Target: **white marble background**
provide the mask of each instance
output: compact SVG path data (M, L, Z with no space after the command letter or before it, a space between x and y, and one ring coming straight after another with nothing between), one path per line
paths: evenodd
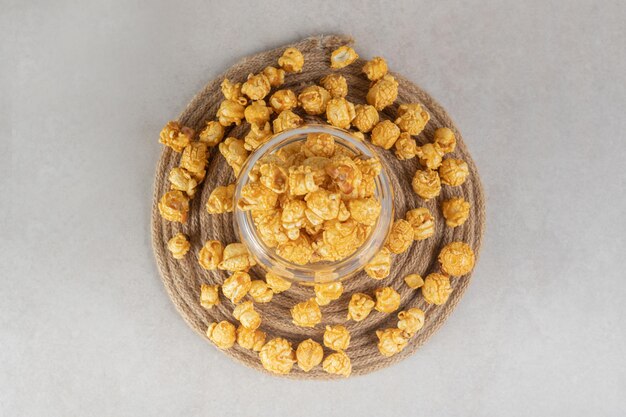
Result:
M189 416L200 415L397 416L422 415L455 416L622 416L626 414L626 287L625 258L626 4L622 1L364 1L344 2L288 1L238 2L36 1L0 0L0 416ZM201 86L241 57L316 33L352 33L362 56L385 55L392 67L425 88L449 110L465 137L482 174L488 199L487 235L471 287L448 323L416 355L396 366L370 375L339 382L294 382L261 375L229 360L190 331L176 312L160 282L150 246L149 223L153 173L160 150L156 137L164 122L176 116Z

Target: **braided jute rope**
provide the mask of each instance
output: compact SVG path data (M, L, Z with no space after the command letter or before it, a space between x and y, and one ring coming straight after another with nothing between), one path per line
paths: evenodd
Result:
M399 93L397 103L384 110L382 117L395 120L398 103L420 102L432 116L425 130L416 139L419 145L432 141L434 129L448 126L456 133L457 145L452 157L466 160L471 174L461 187L443 186L441 196L426 203L416 195L409 184L419 165L417 158L405 161L398 160L392 152L380 149L379 153L390 174L395 193L396 218L403 218L407 210L426 206L436 218L436 234L429 239L414 242L409 251L393 258L391 276L381 281L372 280L363 272L344 282L345 291L340 299L322 307L323 322L312 329L298 327L291 322L290 307L313 296L313 289L295 284L288 291L275 295L270 303L254 305L263 318L261 329L267 333L267 338L283 337L291 341L295 348L300 341L310 338L322 343L325 324L344 324L351 333L351 341L347 353L352 363L352 375L362 375L391 365L413 354L442 324L451 313L463 295L470 281L471 275L450 278L453 291L445 306L436 306L425 303L420 291L410 289L402 280L407 274L417 273L423 276L439 270L438 255L443 246L452 241L466 241L478 256L485 222L484 199L478 173L459 132L443 108L421 89L401 76L394 74L399 83ZM225 244L237 241L233 226L232 214L208 215L204 205L215 186L233 183L236 177L215 146L210 153L206 179L192 202L188 222L183 225L162 220L157 208L158 199L170 188L167 178L170 169L178 165L180 156L169 148L164 149L157 167L152 210L152 230L153 248L163 282L172 301L189 326L206 339L205 332L209 323L224 320L237 324L232 315L233 304L221 296L222 303L207 311L199 305L200 284L221 284L228 277L225 271L205 271L198 265L197 254L206 240L218 240ZM373 293L374 288L392 285L401 295L401 310L417 306L426 312L426 323L401 353L386 359L377 349L376 329L397 326L397 314L384 314L374 310L363 322L346 321L348 303L353 292ZM208 120L213 120L222 98L220 84L225 77L235 82L243 82L249 73L257 73L270 64L274 67L285 46L243 59L207 85L193 99L179 118L180 123L200 131ZM352 43L352 39L344 36L315 36L291 45L301 50L305 57L304 70L299 74L287 74L282 88L293 89L297 94L306 86L319 83L320 78L332 71L329 67L330 52L340 46ZM469 220L460 227L452 228L446 226L440 210L440 201L461 195L472 205ZM360 60L339 71L348 81L349 91L348 100L356 104L363 103L370 82L360 73L365 60ZM181 260L173 259L167 249L167 241L179 231L188 235L193 249ZM256 352L236 346L222 352L250 367L265 372ZM334 378L318 366L307 374L295 366L287 378L324 379ZM241 138L247 133L249 126L243 123L226 134ZM264 272L255 266L250 272L253 278L264 278ZM326 122L322 118L306 116L307 121Z

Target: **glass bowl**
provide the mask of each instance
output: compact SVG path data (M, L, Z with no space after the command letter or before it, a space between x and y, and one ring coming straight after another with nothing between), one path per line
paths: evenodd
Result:
M390 180L384 166L375 181L375 197L381 202L381 211L378 219L366 241L351 255L339 261L326 261L299 265L286 260L279 256L274 249L267 246L258 234L250 212L239 209L236 204L241 197L242 189L250 180L249 175L256 163L263 157L274 153L283 147L299 141L305 141L308 133L327 133L334 136L336 145L346 147L358 156L382 160L372 147L346 130L326 125L309 124L295 129L291 129L277 134L251 154L242 168L236 184L233 222L236 233L262 268L283 278L303 283L329 282L348 278L363 269L382 248L385 242L393 221L393 192Z

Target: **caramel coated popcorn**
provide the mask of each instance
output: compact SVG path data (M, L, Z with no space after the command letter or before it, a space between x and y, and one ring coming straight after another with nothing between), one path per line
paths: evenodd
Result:
M469 174L469 168L466 162L460 159L446 158L442 162L439 168L439 174L442 184L453 186L459 186L463 184Z
M409 222L413 229L414 235L413 234L414 240L424 240L434 235L435 231L435 219L427 208L418 208L407 211L405 218Z
M223 248L222 244L218 241L214 240L210 240L205 243L203 247L200 251L198 255L198 261L202 268L209 270L215 270L222 261L223 257Z
M308 238L300 234L295 240L290 240L284 243L280 244L276 247L276 253L283 258L298 265L305 265L310 261L314 251Z
M376 298L376 302L375 309L380 312L385 313L391 313L398 309L401 301L400 294L395 291L392 287L383 287L375 290L374 293Z
M267 76L266 77L263 73L259 74L249 74L247 80L243 84L241 88L241 92L253 100L261 100L270 93L271 86L270 82Z
M386 278L390 274L391 266L391 255L389 249L385 247L365 266L365 270L368 276L375 279L380 280Z
M267 122L262 125L258 125L254 124L250 125L250 130L244 138L244 148L248 151L253 151L257 149L262 145L269 140L272 134L272 129L270 124L271 123Z
M298 365L304 372L308 372L312 369L317 366L322 362L323 356L323 349L321 345L311 339L308 339L301 342L298 346L296 350L296 356Z
M267 342L262 348L259 354L260 359L263 366L268 371L279 374L288 374L296 361L296 356L289 341L283 338L276 338Z
M318 305L322 306L327 305L332 301L339 299L343 292L343 285L340 281L336 281L338 282L314 284L314 290L316 297L315 299Z
M402 132L394 145L395 147L395 154L399 160L404 160L411 159L417 155L418 149L415 139L412 139L409 133Z
M424 279L424 284L421 288L423 297L428 304L442 305L447 301L452 291L449 278L447 275L436 273L431 273Z
M245 106L247 103L247 99L243 95L241 89L243 84L239 83L233 84L229 79L225 78L220 86L223 94L226 100L230 100L238 103Z
M206 204L206 209L209 214L219 214L233 211L235 187L235 184L230 184L227 186L217 186L211 193Z
M416 194L425 200L428 200L436 197L440 194L441 188L440 178L437 172L432 170L417 170L412 181L412 188Z
M362 198L353 199L348 201L348 209L351 217L358 222L370 226L375 226L381 211L381 204L376 198L372 197Z
M454 151L456 146L456 138L454 132L450 129L445 127L436 129L434 133L434 142L438 144L444 153L450 153Z
M200 299L200 303L202 307L206 309L210 309L214 306L220 304L219 295L219 285L212 285L202 284L201 286Z
M304 57L302 53L296 48L290 47L285 50L282 56L278 60L278 65L284 70L289 73L297 73L301 72L304 64Z
M346 97L348 93L348 87L346 79L342 75L338 74L329 74L321 79L320 84L330 93L333 98L339 98Z
M225 133L225 128L219 122L215 121L209 121L204 129L200 132L199 137L199 141L204 143L208 146L211 147L215 146L219 144L223 138Z
M252 350L258 352L260 351L265 343L266 335L263 331L256 329L249 329L241 325L237 329L237 342L242 348Z
M298 127L303 124L302 118L290 110L285 110L280 112L278 116L274 119L273 123L273 127L274 133L279 133L286 130L291 129Z
M255 302L260 303L267 303L271 301L274 293L267 283L262 280L252 280L250 288L248 294L252 297Z
M318 115L322 114L326 111L326 107L331 97L330 93L325 89L319 86L308 86L298 95L298 100L304 111L310 115Z
M248 329L253 330L257 329L261 323L261 318L259 313L254 309L254 304L250 301L246 301L236 306L233 311L233 315L235 319L239 320L242 326Z
M366 98L367 103L374 106L379 111L383 110L386 107L394 103L398 95L398 83L392 75L386 73L382 78L375 82L368 92Z
M430 119L429 113L424 110L420 104L416 103L410 104L403 104L398 107L398 117L395 122L403 132L407 132L411 135L419 135L423 130Z
M361 321L365 319L375 307L375 303L373 299L369 295L361 293L354 293L352 296L348 306L348 311L347 320Z
M326 166L325 171L331 178L341 192L345 194L350 194L362 183L363 173L358 165L358 161L353 160L349 157L344 155L335 155Z
M235 326L231 323L227 321L222 321L218 323L211 323L208 327L206 334L209 339L220 349L226 349L231 348L234 344L236 340L236 330Z
M416 154L419 159L421 165L431 170L435 170L438 169L442 162L443 152L437 143L427 143L422 146L418 147Z
M160 143L161 143L179 153L188 145L190 144L196 132L192 129L187 127L181 126L179 122L175 121L169 121L164 127L160 133Z
M189 198L179 190L172 190L163 195L158 205L159 212L164 219L169 221L176 222L185 223L187 219L189 210Z
M237 271L246 271L252 266L256 265L256 261L252 257L243 243L233 243L226 246L223 252L223 260L218 266L220 270Z
M335 143L334 138L332 135L324 133L309 133L305 142L302 146L302 151L308 158L315 157L331 158L335 152ZM324 158L319 168L323 171L328 161Z
M332 374L340 375L346 377L350 375L352 370L350 358L342 351L338 351L331 354L327 356L324 360L322 365L325 372Z
M250 275L245 272L237 271L232 274L228 279L226 279L222 285L222 290L223 294L235 304L239 302L248 292L251 286L251 282Z
M359 57L353 48L347 46L343 46L338 48L331 53L330 64L331 68L336 69L344 68L354 62Z
M266 106L266 102L263 100L258 100L253 102L245 108L244 113L245 118L248 123L263 126L268 122L269 122L272 111L271 107Z
M381 57L375 57L366 63L363 67L363 72L367 77L371 81L376 81L380 79L388 73L388 67L386 61Z
M323 338L324 345L330 349L337 351L342 351L347 349L349 345L350 341L350 334L345 326L341 325L330 325L326 326Z
M400 135L400 130L397 125L392 122L388 120L380 121L372 130L371 135L371 140L373 144L381 147L385 149L389 149L393 146Z
M395 221L392 227L385 246L393 253L398 254L403 253L410 247L413 242L414 232L410 223L404 219L400 219Z
M473 269L475 262L475 256L473 251L469 245L463 242L456 241L448 244L441 251L438 257L442 270L446 273L453 276L460 276L468 274Z
M221 103L216 114L220 124L224 126L229 126L233 124L239 125L244 117L245 106L238 102L233 100L225 100L221 102Z
M243 165L248 157L249 153L245 148L245 141L237 139L233 137L229 137L219 144L219 151L224 157L226 161L233 169L233 170L237 177Z
M168 242L167 246L173 258L178 259L183 259L189 250L191 246L186 236L182 233L178 233L171 238Z
M405 282L410 288L415 289L422 287L424 285L424 281L420 275L418 274L408 274L404 279Z
M271 87L278 87L284 83L285 71L281 68L276 68L271 66L267 66L263 71L263 73L267 78L270 83Z
M380 117L378 112L374 106L370 105L359 105L361 104L355 106L355 116L352 123L360 132L366 133L370 132L379 121Z
M273 110L277 113L287 110L292 110L298 106L298 101L297 97L293 91L288 89L283 89L275 92L270 98L269 103Z
M319 188L315 180L314 173L310 166L301 166L293 167L293 166L289 168L289 178L288 176L289 191L291 195L300 196L305 195L311 192L319 190Z
M268 285L276 295L287 290L291 287L291 282L286 280L271 272L267 272L265 278Z
M446 225L450 227L456 227L462 225L468 219L470 212L470 203L466 201L461 197L457 198L453 198L442 202L442 211L443 215L446 220Z
M378 346L380 352L383 356L390 357L402 351L407 346L410 336L408 333L398 328L388 328L386 329L376 331L376 334L379 339Z
M202 142L193 142L184 148L180 161L180 167L193 174L200 175L203 179L208 157L208 147L206 143Z
M258 182L251 182L243 185L241 192L241 197L237 203L237 207L243 211L252 210L264 211L273 209L276 205L278 201L278 194L264 185Z
M331 125L345 129L349 129L352 121L355 117L355 106L344 98L334 98L329 100L326 109L326 114L327 120Z
M295 325L303 327L313 327L321 322L322 314L320 309L314 298L308 300L297 304L291 309L292 318Z
M417 308L411 308L405 311L401 311L398 315L399 320L397 325L398 329L402 330L406 332L412 336L424 326L425 318L425 313L421 309Z

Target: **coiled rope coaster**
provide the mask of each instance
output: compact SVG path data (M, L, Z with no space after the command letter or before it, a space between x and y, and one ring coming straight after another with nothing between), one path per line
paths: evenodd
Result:
M395 120L398 104L418 102L430 113L431 118L423 132L415 138L419 145L432 141L435 128L448 127L455 132L457 140L456 150L447 156L462 159L468 163L470 174L466 182L460 187L443 186L440 195L426 203L413 192L410 181L420 165L417 158L400 162L392 152L376 148L389 173L394 187L396 218L404 218L406 211L418 207L427 207L436 219L436 234L428 239L414 242L407 252L393 257L390 276L380 281L372 279L362 272L344 282L344 292L340 299L321 307L323 322L312 329L293 325L290 310L295 304L315 296L312 288L294 284L289 290L275 295L270 303L254 304L263 319L260 329L267 333L267 340L281 336L292 343L294 350L301 341L310 338L322 344L324 328L329 324L344 324L351 334L351 341L346 353L351 359L353 375L361 375L386 367L411 355L443 324L463 295L470 281L471 275L450 278L453 291L446 303L441 306L426 304L419 290L410 289L402 279L413 272L424 276L439 271L438 254L443 246L453 241L463 241L470 245L478 257L484 228L484 196L477 170L459 132L443 108L421 89L398 74L393 74L400 84L397 102L381 112L381 119ZM225 320L238 325L232 314L234 305L223 296L220 304L207 311L198 303L201 284L221 284L229 276L226 271L206 271L198 264L197 255L206 240L217 240L225 244L239 241L234 231L232 214L209 215L205 209L206 201L214 187L235 182L234 174L216 147L211 148L205 181L191 203L187 224L169 222L161 218L157 206L160 197L170 189L167 173L179 163L180 155L165 147L157 167L152 210L152 230L153 248L162 279L170 297L188 325L208 341L205 332L210 323ZM374 289L383 286L391 286L402 295L400 311L417 306L426 313L425 326L413 336L405 350L391 357L383 357L377 349L376 330L397 326L397 313L385 314L374 311L362 322L346 321L348 301L354 292L372 294ZM258 73L268 66L275 66L286 46L243 59L207 85L193 99L179 118L181 124L200 132L208 120L213 120L223 97L219 86L225 76L234 82L243 82L249 73ZM305 39L293 45L305 55L305 66L300 74L287 74L282 88L292 89L297 95L304 87L318 83L321 78L331 72L329 58L332 51L340 46L353 43L350 38L339 36L319 36ZM360 59L351 65L338 71L346 78L349 88L348 100L356 104L363 104L370 83L361 72L364 60ZM472 205L469 218L461 227L448 228L441 213L441 201L461 196ZM242 363L265 373L257 352L236 345L222 352ZM167 241L178 232L186 233L193 247L183 260L173 259L167 248ZM328 379L337 377L325 373L319 365L306 374L295 365L286 377L305 379ZM243 123L226 133L242 139L249 130L249 124ZM262 279L265 273L256 266L249 272L253 279ZM326 123L323 117L305 116L305 121ZM325 348L325 355L331 352Z

